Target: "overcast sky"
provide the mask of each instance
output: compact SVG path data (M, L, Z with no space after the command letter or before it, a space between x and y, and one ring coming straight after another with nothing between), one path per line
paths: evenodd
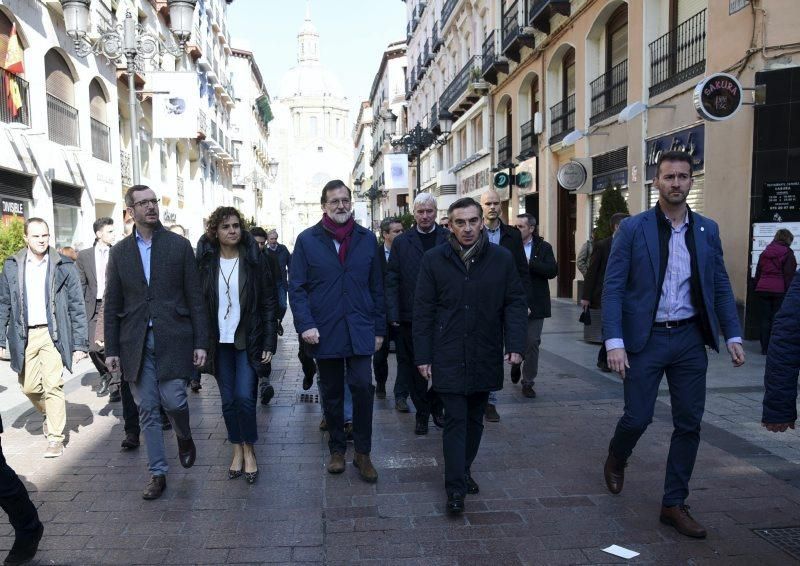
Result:
M383 51L390 42L405 40L405 3L401 0L311 0L311 18L320 35L321 63L337 76L344 88L351 111L350 127L356 118L360 102L368 98L374 76L378 69ZM228 8L228 21L233 47L253 51L271 96L279 95L281 76L297 63L297 34L305 18L306 0L235 0Z

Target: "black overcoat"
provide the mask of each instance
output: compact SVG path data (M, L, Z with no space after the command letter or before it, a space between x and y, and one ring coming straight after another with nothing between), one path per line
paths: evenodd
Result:
M150 283L146 279L136 238L136 230L112 247L107 268L104 308L104 326L106 356L119 356L125 381L136 381L139 375L149 320L152 320L158 380L188 379L194 374L193 349L208 349L208 321L196 261L188 240L165 229L159 224L153 234L150 267Z
M450 245L437 246L424 255L417 282L414 306L414 352L416 365L432 364L433 389L438 392L464 394L500 390L503 383L504 345L506 353L523 353L525 349L527 326L527 300L514 260L510 252L502 247L487 243L483 251L477 256L468 271L460 258Z

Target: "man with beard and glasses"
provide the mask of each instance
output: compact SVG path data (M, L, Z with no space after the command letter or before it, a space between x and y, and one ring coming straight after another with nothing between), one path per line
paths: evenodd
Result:
M160 414L162 405L171 421L177 437L179 461L184 468L192 467L196 457L196 449L192 438L186 390L187 382L205 362L208 345L208 322L197 265L189 241L165 229L159 220L159 200L152 189L144 185L134 185L126 192L125 203L136 224L133 233L112 248L107 269L104 313L106 364L112 372L122 371L139 408L140 426L145 439L151 477L142 494L145 500L159 499L166 487L167 463Z
M352 197L350 189L340 180L332 180L323 187L321 197L323 216L320 222L302 232L297 238L290 270L289 295L296 330L316 360L319 371L319 385L329 436L330 461L327 467L329 473L336 474L345 471L346 435L344 428L344 389L349 386L353 401L353 432L355 453L354 462L363 481L377 482L378 474L370 460L374 387L372 383L371 358L381 348L386 331L386 323L381 264L375 236L369 230L356 224L352 215Z
M436 247L424 255L418 277L413 313L415 363L420 374L432 384L445 406L443 444L448 514L463 513L465 494L478 494L480 488L471 475L471 467L479 449L483 428L483 420L489 392L503 388L503 361L510 364L520 363L525 346L525 333L527 322L527 301L513 257L506 249L489 243L483 223L481 206L472 198L461 198L449 207L450 229L448 244Z
M434 392L428 390L426 379L417 371L414 363L413 322L414 300L421 261L424 255L433 248L446 242L449 232L435 223L437 208L436 199L428 192L418 194L414 201L413 210L415 223L408 231L395 239L389 261L386 277L386 291L388 319L397 332L397 355L398 379L407 384L416 411L415 434L424 435L428 433L429 416L433 415L436 426L443 426L441 404ZM402 411L403 407L396 398L396 407ZM405 400L401 400L407 411Z
M653 208L622 221L611 245L602 294L602 324L609 367L623 378L625 407L610 443L604 469L605 482L612 495L622 491L628 457L652 420L661 381L665 373L669 385L673 427L665 477L660 520L687 537L705 538L707 530L691 516L685 503L700 441L700 429L706 396L707 346L719 352L719 333L723 333L734 368L743 365L745 360L735 300L725 267L717 223L691 210L685 202L692 186L693 159L687 152L667 151L658 158L654 183L660 197Z

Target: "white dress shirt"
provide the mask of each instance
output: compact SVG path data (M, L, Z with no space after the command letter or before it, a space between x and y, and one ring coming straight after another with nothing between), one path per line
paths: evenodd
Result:
M42 259L38 261L29 250L26 255L25 276L25 296L27 307L27 326L36 326L48 324L47 314L46 295L47 275L49 263L49 252Z
M110 247L103 243L99 242L94 246L94 252L96 268L97 294L96 300L102 300L104 296L105 285L106 281L106 269Z

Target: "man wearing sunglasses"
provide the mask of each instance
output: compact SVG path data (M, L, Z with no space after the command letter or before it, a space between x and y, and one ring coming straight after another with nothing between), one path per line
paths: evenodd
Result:
M166 487L167 466L160 412L162 405L170 420L177 437L180 464L185 468L192 467L196 453L190 430L186 386L194 371L205 363L208 341L207 320L195 258L189 241L163 227L159 219L159 202L153 190L143 185L134 185L125 194L125 204L135 223L134 232L112 248L107 269L104 321L105 332L106 362L112 372L123 370L124 379L129 382L135 400L139 408L140 426L145 438L151 478L143 493L143 499L157 499Z

